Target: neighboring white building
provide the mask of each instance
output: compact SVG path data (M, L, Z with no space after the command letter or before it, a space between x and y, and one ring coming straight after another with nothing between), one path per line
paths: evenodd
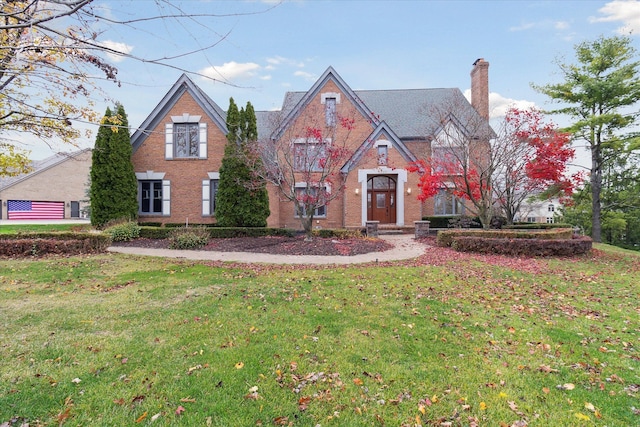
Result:
M561 204L559 198L554 198L542 201L533 201L531 202L527 201L523 202L516 217L514 218L514 222L545 223L553 223L557 222L557 218L562 215L560 213Z
M92 149L86 149L71 153L60 153L43 160L32 162L32 172L15 177L0 179L0 219L54 219L77 218L85 217L83 201L87 199L86 191L89 180L92 161Z

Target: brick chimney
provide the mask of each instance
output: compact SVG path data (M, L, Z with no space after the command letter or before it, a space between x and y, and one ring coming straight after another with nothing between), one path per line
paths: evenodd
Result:
M489 63L482 58L478 58L473 64L473 68L471 72L471 104L481 116L488 120L489 118L489 97L488 74Z

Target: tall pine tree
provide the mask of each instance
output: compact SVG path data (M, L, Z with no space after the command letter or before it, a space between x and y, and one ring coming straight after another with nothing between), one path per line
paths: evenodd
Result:
M128 120L123 106L117 103L115 115L108 107L98 131L92 157L90 197L92 226L101 227L111 220L128 219L136 219L138 210L137 191L137 181L131 160L132 150L129 131Z
M255 144L258 137L256 115L251 103L247 103L246 109L239 109L231 97L227 117L227 142L220 170L219 188L216 200L216 210L215 214L218 224L230 227L264 227L270 213L268 195L265 182L259 179L246 162L246 150L249 144Z

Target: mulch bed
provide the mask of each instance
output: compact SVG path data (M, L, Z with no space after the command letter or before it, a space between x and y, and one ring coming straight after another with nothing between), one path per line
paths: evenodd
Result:
M305 241L304 236L291 237L269 236L267 237L248 237L217 239L211 239L207 245L198 250L228 252L243 252L264 253L284 255L349 256L374 252L381 252L390 249L394 246L380 239L363 238L347 239L315 238L311 241ZM142 238L127 242L114 242L112 246L119 246L153 248L163 249L168 248L170 243L168 239L153 239Z

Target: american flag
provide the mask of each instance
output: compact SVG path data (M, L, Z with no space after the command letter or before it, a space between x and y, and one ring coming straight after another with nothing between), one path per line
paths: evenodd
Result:
M20 220L21 219L64 219L64 202L41 202L35 201L9 200L7 203L7 215L8 219Z

